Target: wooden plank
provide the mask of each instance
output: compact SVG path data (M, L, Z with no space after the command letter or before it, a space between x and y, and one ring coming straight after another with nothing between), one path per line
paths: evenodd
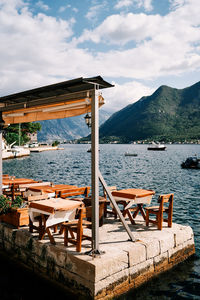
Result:
M40 195L28 196L28 202L40 200L48 199L48 194L42 194Z
M62 109L59 111L53 111L49 112L47 111L43 111L43 109L47 109L48 105L44 107L36 107L32 112L31 109L26 109L13 110L13 116L8 116L12 114L11 110L10 112L3 113L3 118L5 122L5 124L13 124L20 123L37 121L44 120L57 119L71 117L79 115L84 114L91 111L91 105L89 104L82 105L77 103L77 107ZM102 96L100 101L99 102L99 107L101 107L104 103L102 100ZM18 115L16 114L19 113Z
M137 196L137 198L144 197L152 195L153 195L156 193L152 190L136 189L122 189L124 190L114 191L113 190L112 194L114 197L118 197L130 199L135 199Z

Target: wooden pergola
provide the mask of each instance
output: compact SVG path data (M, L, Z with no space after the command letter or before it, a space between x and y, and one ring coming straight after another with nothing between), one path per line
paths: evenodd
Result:
M99 180L100 180L119 216L128 234L132 241L135 241L129 228L107 186L99 170L99 115L98 111L100 106L104 105L104 99L99 91L101 89L112 87L114 86L107 82L100 76L89 78L79 78L50 85L2 97L0 97L0 161L0 192L2 195L2 130L5 125L20 123L46 120L72 117L91 112L91 119L92 123L91 130L91 156L92 208L92 252L96 254L100 253L99 246Z

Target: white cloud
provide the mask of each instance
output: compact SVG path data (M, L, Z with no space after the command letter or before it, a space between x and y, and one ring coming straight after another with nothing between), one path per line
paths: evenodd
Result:
M139 8L143 7L145 10L146 11L151 11L153 8L152 4L152 0L134 0L134 1L138 8Z
M144 0L144 7L146 11L150 11L153 10L152 0Z
M140 8L144 8L145 11L151 11L153 8L152 4L152 0L118 0L115 6L113 7L116 9L128 8L129 7L134 5L135 7Z
M65 6L61 6L59 9L60 14L61 13L65 11L69 8L71 7L71 5L67 5Z
M101 11L105 9L107 3L105 2L107 1L104 1L99 4L95 4L90 7L86 15L86 18L89 20L97 21L96 20Z
M186 4L186 0L169 0L171 8L174 9L176 9Z
M135 102L141 98L141 97L151 95L154 91L155 90L151 88L136 81L130 81L122 85L121 83L121 85L114 82L111 83L115 85L115 87L114 88L110 88L103 91L103 96L105 99L105 104L102 109L113 112L113 106L115 110L119 110L125 107L126 105L131 104Z
M128 78L137 78L144 79L173 74L178 75L184 72L193 71L200 68L200 55L198 46L200 42L200 33L199 29L200 23L200 2L197 0L188 0L186 4L178 7L177 9L165 16L155 15L135 14L131 13L119 15L113 15L106 18L101 25L92 31L85 31L78 41L82 42L87 39L100 44L104 43L110 46L114 45L121 46L115 50L111 50L106 53L97 53L95 63L102 72L111 77L115 77L120 76ZM131 42L136 44L131 46L125 46Z
M43 10L45 11L49 10L49 6L45 4L44 3L43 1L39 1L36 3L36 7L37 6Z
M147 38L152 38L152 36L161 31L159 27L162 23L163 19L160 15L152 15L148 16L142 13L138 14L129 13L122 15L112 15L106 18L101 25L98 26L95 30L91 31L85 30L82 36L80 37L79 42L83 42L85 40L89 39L97 43L101 41L110 44L123 45L131 41L137 41L135 42L141 41Z
M138 80L149 80L168 75L177 75L200 69L200 34L199 30L200 22L200 0L190 0L174 9L167 15L163 16L157 15L133 14L133 13L109 16L96 29L85 31L79 39L75 40L73 29L74 18L67 21L42 14L33 15L28 5L21 0L0 0L0 38L1 42L0 53L0 78L0 92L2 96L9 93L82 76L86 77L100 75L105 78L115 78L116 84L114 88L103 91L103 95L108 93L108 109L118 109L138 99L144 95L152 92L150 87L138 82ZM89 41L97 44L92 50L83 48L79 42ZM120 85L116 82L119 78L129 82ZM106 52L103 47L106 43ZM100 44L101 50L97 50Z
M72 10L76 13L79 11L76 7L73 7Z
M128 7L132 5L133 3L133 1L131 0L119 0L114 7L116 9L120 9L124 7Z
M1 80L0 85L1 91L1 95L5 93L5 91L10 92L18 91L22 88L28 88L34 86L41 85L51 81L56 81L56 76L63 75L65 67L63 67L63 61L67 66L67 61L65 51L68 44L67 42L72 35L72 27L74 20L72 19L68 21L58 20L52 17L41 14L34 16L28 10L24 8L22 1L12 1L12 6L10 1L1 2L0 19L0 38L1 42L0 53L0 63L1 67L0 72ZM13 8L15 8L14 4L17 4L18 10ZM68 47L68 52L70 49L70 44Z

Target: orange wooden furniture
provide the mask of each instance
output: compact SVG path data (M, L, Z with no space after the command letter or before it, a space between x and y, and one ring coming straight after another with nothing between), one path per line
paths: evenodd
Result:
M11 177L13 178L3 178L3 186L4 184L3 193L4 194L8 196L11 196L12 200L14 200L16 196L22 196L22 192L19 187L21 183L22 184L28 184L33 183L37 183L39 182L32 179L22 178L17 178Z
M64 245L68 247L68 243L70 243L76 245L76 251L81 253L82 243L83 240L87 240L92 241L92 237L91 235L87 235L83 233L83 230L87 228L91 229L92 224L91 220L92 214L92 209L91 205L86 207L80 208L79 213L79 217L78 219L71 222L65 223L63 223L61 228L64 232ZM102 202L99 207L99 218L100 220L104 213L104 206ZM69 237L69 232L70 234L71 237Z
M75 189L81 189L76 186L72 185L60 184L56 184L58 185L46 185L30 186L28 189L28 196L33 195L47 193L52 197L61 197L61 192L63 192L62 194L64 195L66 191L72 190L70 191L72 192L77 190ZM64 196L61 198L65 198L68 196L64 197ZM73 192L72 195L73 197Z
M103 206L104 210L104 215L100 214L102 216L99 219L99 226L102 226L104 222L105 210L106 199L104 197L100 196L99 197L99 209L102 209ZM86 207L91 206L92 204L92 197L90 196L88 197L86 197L82 200Z
M144 220L146 220L146 216L143 207L144 204L150 204L152 197L155 193L153 190L149 190L141 189L129 188L131 189L126 189L115 191L112 192L112 194L118 204L120 204L124 206L123 211L122 211L124 218L127 214L132 224L135 225L135 223L134 218L138 215L139 211L141 213ZM135 208L131 206L136 205ZM134 211L133 215L130 213Z
M163 222L164 221L168 223L168 227L172 227L172 223L173 207L173 200L174 194L168 194L164 195L160 195L158 199L159 206L146 207L145 209L146 211L146 226L149 226L149 222L150 223L156 224L159 230L162 230L162 226ZM156 216L156 219L154 220L149 218L149 215L152 214ZM167 218L164 218L164 213L167 214ZM164 206L164 204L168 204L168 206Z
M85 187L75 187L71 186L71 188L69 187L70 188L60 189L61 190L57 191L57 195L62 198L66 198L75 196L82 195L85 197L89 197L88 196L90 192L90 188L89 186ZM82 200L83 200L83 198L79 199ZM76 200L76 199L77 198L73 199Z
M9 185L7 186L14 184L23 184L34 183L39 182L32 179L24 178L17 178L11 177L13 178L3 178L3 185Z
M53 227L58 224L62 223L65 221L69 220L70 216L76 209L77 208L83 205L83 203L79 201L75 201L66 199L56 198L52 198L44 200L32 201L29 204L29 214L30 216L29 231L33 233L33 229L37 230L39 233L39 239L43 239L46 232L48 235L51 243L55 245L55 241L51 231L51 227ZM34 214L39 216L39 226L35 226L34 223L34 218L35 220Z

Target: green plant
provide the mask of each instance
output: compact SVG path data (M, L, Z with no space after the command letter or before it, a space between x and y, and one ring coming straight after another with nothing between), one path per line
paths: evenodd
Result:
M27 203L25 203L22 197L18 196L12 201L10 198L6 197L3 195L1 195L0 198L0 215L3 214L4 214L8 213L11 209L12 208L18 208L25 207L23 206Z
M15 207L18 208L22 207L24 203L24 199L22 197L18 196L16 196L14 200L12 202L11 207Z
M1 195L0 198L0 214L4 214L8 212L9 211L11 207L11 203L12 201L8 198L4 197L6 196Z
M39 123L35 123L29 122L27 123L23 123L22 122L20 132L19 129L19 124L13 124L9 126L5 129L4 136L8 144L13 144L11 143L16 142L16 145L18 145L20 140L20 145L22 145L28 142L31 139L28 137L28 133L33 133L41 130L41 124Z

